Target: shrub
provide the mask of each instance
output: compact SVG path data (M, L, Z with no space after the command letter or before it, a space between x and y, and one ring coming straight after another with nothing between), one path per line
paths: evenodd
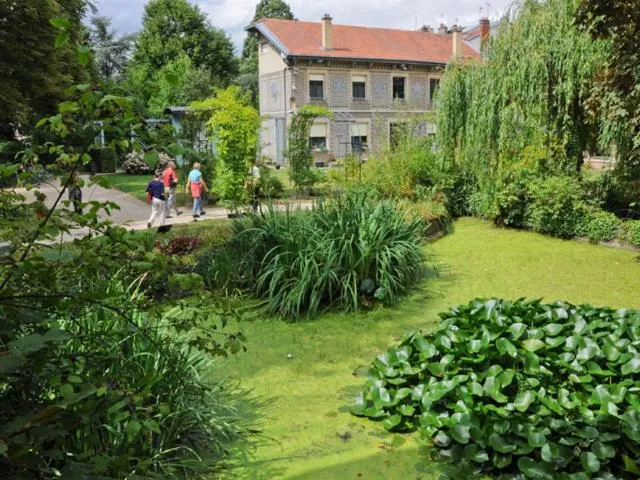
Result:
M280 198L284 197L285 188L282 182L275 176L271 172L269 168L261 168L260 187L260 196L264 198Z
M355 310L374 301L389 305L414 285L421 275L424 255L419 242L425 226L422 220L414 217L407 221L403 211L390 201L381 201L364 192L351 192L328 203L317 203L311 211L288 211L284 213L271 209L260 215L255 215L234 224L235 236L227 245L234 253L226 255L239 261L234 274L246 281L245 285L259 297L264 298L269 312L292 318L305 314L312 315L324 308L335 307L346 311Z
M527 478L571 480L637 478L640 470L640 356L637 346L640 330L640 311L576 306L562 302L546 305L536 301L510 301L492 299L474 301L441 314L441 322L433 334L410 333L394 348L376 358L370 369L370 378L363 393L359 394L352 409L354 414L382 421L385 429L397 431L419 430L453 465L447 478L464 479L479 472L509 474L508 478Z
M595 243L613 240L617 235L622 221L614 214L600 210L597 210L587 215L580 230L580 234L586 236L590 242Z
M629 220L622 223L621 230L621 239L625 242L635 247L640 248L640 220Z
M123 169L126 174L139 175L152 173L153 169L146 163L142 154L134 151L127 154L123 163L122 166Z
M551 177L544 179L540 179L531 183L530 189L533 200L530 206L529 225L534 231L562 238L571 238L577 234L587 210L587 206L583 198L583 192L579 184L574 179L567 177Z

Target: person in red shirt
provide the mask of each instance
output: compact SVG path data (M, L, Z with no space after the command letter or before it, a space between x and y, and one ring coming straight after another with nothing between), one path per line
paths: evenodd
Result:
M175 162L171 161L167 164L167 168L162 172L162 180L167 194L166 209L166 218L171 218L171 207L173 207L177 215L181 215L183 213L178 210L176 203L176 194L178 183L178 179L177 170Z

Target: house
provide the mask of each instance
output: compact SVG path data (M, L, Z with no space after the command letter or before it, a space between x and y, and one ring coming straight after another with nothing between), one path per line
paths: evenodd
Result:
M461 27L449 29L442 25L437 34L426 28L416 31L341 25L334 25L328 13L320 22L274 19L264 19L251 25L246 30L258 33L259 84L261 124L261 154L282 165L287 139L287 127L296 108L308 104L325 106L335 114L333 119L317 119L311 127L310 142L316 161L340 158L353 152L377 151L393 141L394 129L410 115L423 115L432 111L435 93L448 61L480 58L479 52L464 41ZM423 134L434 133L434 126L428 122L421 126Z

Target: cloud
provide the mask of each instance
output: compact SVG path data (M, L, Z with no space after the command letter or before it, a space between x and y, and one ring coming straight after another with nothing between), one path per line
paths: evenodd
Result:
M480 7L484 8L483 13L487 14L487 3L482 0L427 0L423 1L409 0L290 0L289 3L296 18L308 21L319 21L323 14L330 13L335 23L405 29L413 29L426 24L436 27L442 22L448 25L459 24L466 25L476 23L480 15ZM233 40L237 51L240 51L245 34L244 29L252 20L257 0L191 0L191 3L198 4L203 11L207 13L212 24L225 30ZM101 15L112 17L114 26L122 33L130 33L140 30L143 10L147 0L102 0L98 6ZM512 0L492 0L489 13L492 18L500 15Z

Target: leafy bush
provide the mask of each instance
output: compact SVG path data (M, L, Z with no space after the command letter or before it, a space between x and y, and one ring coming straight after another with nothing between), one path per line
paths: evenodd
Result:
M621 239L625 242L630 244L635 247L640 248L640 220L630 220L623 222L621 228Z
M285 188L283 184L276 176L272 174L269 168L262 168L261 171L260 184L260 188L259 192L261 197L275 199L284 197L285 192Z
M201 246L202 242L201 238L187 235L182 235L180 236L172 237L165 243L158 242L156 245L163 254L168 255L176 255L181 256L190 254Z
M580 230L580 234L586 236L591 242L596 243L603 241L609 241L614 239L617 235L622 222L617 216L612 213L599 210L597 210L587 215Z
M441 322L433 334L410 333L394 348L376 358L370 369L370 378L363 393L359 394L352 409L354 414L382 421L385 429L397 431L418 430L432 441L443 457L453 464L447 477L464 480L479 472L511 474L507 478L532 478L550 480L625 479L638 478L640 467L640 311L576 306L562 302L546 305L536 301L475 300L441 314Z
M424 256L420 243L425 224L416 217L406 220L403 211L390 201L381 201L363 192L351 192L329 203L317 203L311 211L288 211L284 213L271 209L260 215L255 215L234 223L235 236L226 247L232 251L217 257L218 261L235 259L237 267L231 269L257 296L266 299L267 311L292 318L305 314L312 315L323 308L336 307L349 312L374 301L390 304L414 285L421 275Z
M567 177L554 177L537 180L531 183L530 190L533 200L530 206L529 225L534 231L562 238L571 238L577 234L587 211L587 207L581 187L574 179Z

